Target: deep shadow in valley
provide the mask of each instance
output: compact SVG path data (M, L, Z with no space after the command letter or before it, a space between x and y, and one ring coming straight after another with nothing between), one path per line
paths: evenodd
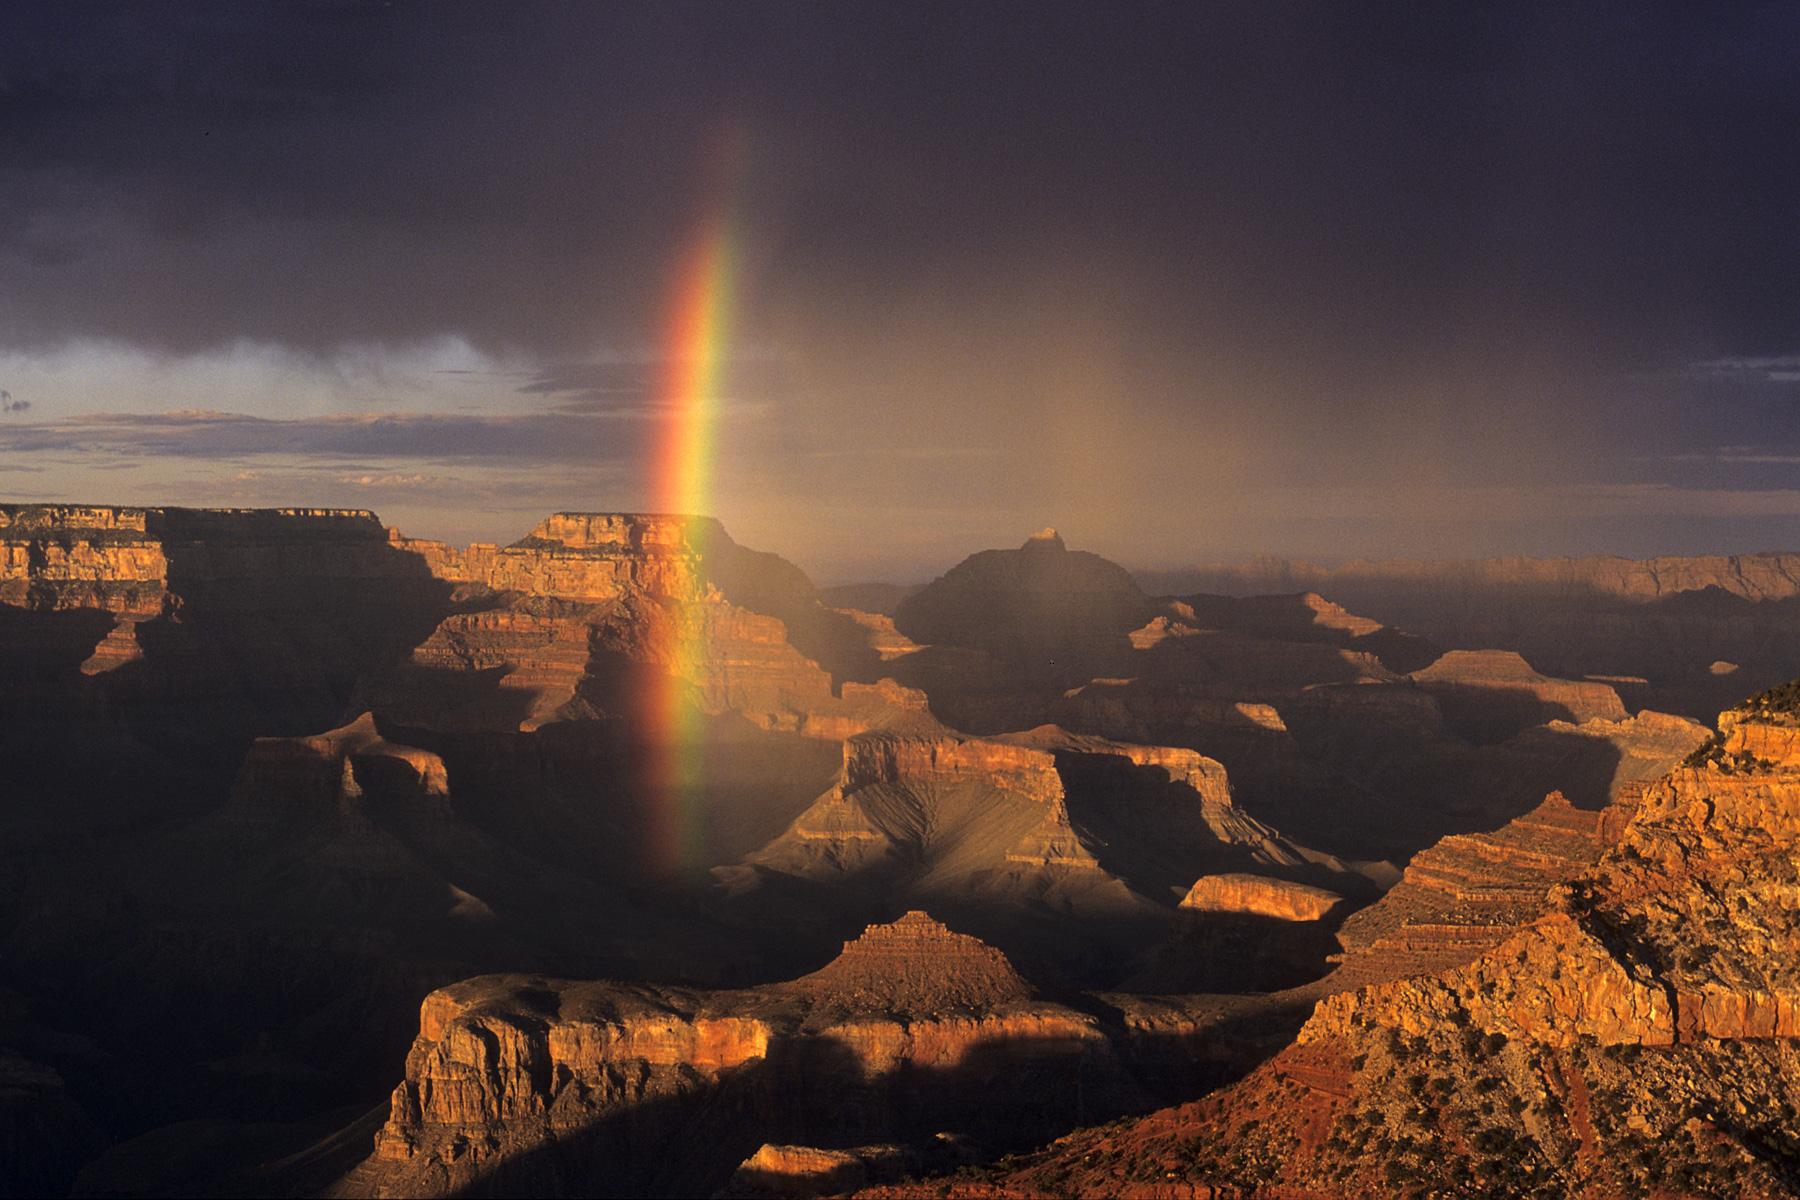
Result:
M542 1196L672 1197L714 1194L731 1182L733 1170L765 1143L841 1148L898 1142L907 1166L923 1175L1035 1147L1074 1129L1190 1099L1245 1074L1291 1038L1299 1013L1286 1011L1225 1022L1200 1045L1188 1038L1139 1036L1121 1050L1094 1040L997 1039L980 1043L952 1068L907 1067L869 1081L854 1048L827 1035L778 1040L767 1057L727 1072L717 1083L698 1084L679 1098L661 1098L607 1114L484 1169L433 1177L449 1185L447 1194L467 1197ZM351 1188L380 1178L378 1165L370 1176L351 1175Z

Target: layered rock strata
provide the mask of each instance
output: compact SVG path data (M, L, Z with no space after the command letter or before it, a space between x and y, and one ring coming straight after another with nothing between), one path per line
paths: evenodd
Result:
M1238 873L1201 877L1181 900L1181 907L1186 910L1265 917L1283 921L1308 922L1322 919L1343 901L1343 897L1325 889L1288 881Z
M1166 1195L1375 1194L1395 1189L1467 1195L1793 1195L1791 1114L1800 1110L1800 925L1794 921L1794 858L1800 851L1800 762L1786 748L1787 721L1749 710L1723 720L1731 744L1765 754L1681 768L1645 789L1614 843L1594 866L1553 889L1549 912L1457 968L1336 994L1321 1002L1294 1045L1241 1082L1203 1101L1114 1130L1081 1135L1002 1183L1027 1190L1054 1180L1053 1191L1117 1190L1159 1181ZM1602 815L1590 834L1557 806L1542 814L1529 833L1539 848L1580 846L1625 814ZM1435 882L1486 900L1512 882L1439 870Z
M372 1156L339 1186L341 1195L431 1195L529 1180L559 1193L716 1190L738 1164L767 1142L909 1132L916 1123L964 1116L976 1096L994 1130L1038 1130L1074 1096L1064 1094L1084 1071L1091 1088L1119 1087L1108 1044L1093 1017L1037 998L999 953L914 911L892 925L874 925L824 968L792 983L729 993L508 977L474 979L433 993L422 1006L419 1033Z

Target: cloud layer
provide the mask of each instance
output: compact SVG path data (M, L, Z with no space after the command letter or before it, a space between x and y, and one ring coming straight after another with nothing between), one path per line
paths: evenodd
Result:
M674 264L701 216L727 212L737 233L736 323L715 503L739 534L833 572L918 573L1051 521L1093 546L1147 565L1260 550L1316 554L1745 548L1800 539L1785 498L1799 483L1800 320L1790 283L1800 272L1800 71L1793 9L1638 4L1372 12L1328 4L1084 7L1028 5L218 5L8 6L0 15L0 383L0 492L165 499L391 496L422 531L507 536L520 505L622 507L642 501ZM722 136L741 142L743 168L726 183L707 167Z

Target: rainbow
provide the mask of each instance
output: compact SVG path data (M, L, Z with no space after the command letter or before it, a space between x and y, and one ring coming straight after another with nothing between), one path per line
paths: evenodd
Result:
M709 516L721 377L730 328L735 246L728 204L718 204L699 226L680 260L664 336L666 372L659 390L660 422L652 459L651 487L656 512L689 516ZM705 720L688 681L697 677L706 648L701 614L692 606L678 601L672 608L673 644L667 670L650 687L650 795L653 851L658 867L670 872L705 865Z
M657 512L706 516L711 502L710 488L721 371L729 328L734 249L728 217L721 213L706 219L683 258L666 335L667 369L659 392L665 419L653 462L652 486Z

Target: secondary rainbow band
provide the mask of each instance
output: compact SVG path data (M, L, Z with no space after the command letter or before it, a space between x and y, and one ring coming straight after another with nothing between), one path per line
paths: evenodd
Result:
M709 514L722 369L729 330L734 251L729 219L722 210L711 215L701 226L681 262L666 337L666 373L661 397L664 416L653 462L653 485L656 508L663 513L697 516ZM706 646L698 611L679 603L673 608L674 634L669 670L658 678L652 700L651 779L657 860L665 871L704 866L706 828L703 817L705 778L704 715L693 701L687 681L697 678Z

